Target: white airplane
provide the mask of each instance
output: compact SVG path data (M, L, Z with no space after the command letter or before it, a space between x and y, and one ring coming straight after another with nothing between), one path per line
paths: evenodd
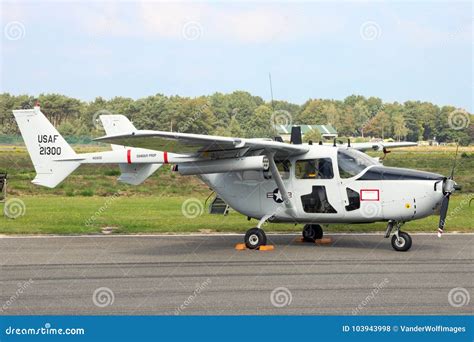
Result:
M459 188L452 178L433 173L385 166L375 159L360 151L376 149L417 145L409 142L379 143L355 143L346 145L302 144L299 128L294 128L292 135L292 144L266 139L251 139L146 130L138 130L124 115L105 115L99 116L107 135L95 140L111 144L112 151L77 154L37 107L30 109L13 111L36 172L36 176L32 182L37 185L53 188L61 182L81 164L118 164L122 173L117 180L130 184L137 185L143 182L164 164L173 164L173 170L183 175L196 175L218 194L229 206L247 217L259 220L257 226L248 230L245 235L245 245L252 250L266 244L267 238L261 226L267 221L304 224L303 237L305 241L314 241L323 237L322 224L361 224L381 221L387 222L386 239L393 232L391 243L396 251L408 251L412 244L411 235L399 229L406 222L436 214L440 208L439 237L443 232L450 195Z

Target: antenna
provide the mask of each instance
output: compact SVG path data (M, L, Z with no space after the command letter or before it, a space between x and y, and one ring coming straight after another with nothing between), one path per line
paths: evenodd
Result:
M272 82L271 73L269 73L269 81L271 96L271 102L272 110L274 110L273 95Z

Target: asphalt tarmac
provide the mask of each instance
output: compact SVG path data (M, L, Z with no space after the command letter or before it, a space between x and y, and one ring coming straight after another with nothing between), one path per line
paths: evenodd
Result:
M338 315L409 314L473 314L473 272L473 234L445 234L440 240L433 234L413 235L413 246L409 252L396 252L382 235L347 234L331 235L333 241L329 246L300 242L297 235L268 235L268 241L276 247L274 251L235 250L234 245L243 241L241 235L190 235L25 237L0 237L0 314L60 314L195 315L277 314L281 315L320 314Z

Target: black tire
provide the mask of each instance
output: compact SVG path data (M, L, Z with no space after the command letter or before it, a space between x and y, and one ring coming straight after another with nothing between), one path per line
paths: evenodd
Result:
M250 249L256 249L261 246L266 244L267 240L265 232L261 229L257 228L251 228L246 232L244 240L245 240L246 247Z
M400 231L398 235L399 235L399 241L394 233L393 237L392 235L391 243L393 248L397 251L403 251L401 252L407 251L411 248L412 242L412 240L409 234L405 232Z
M303 240L306 242L315 242L315 240L320 239L323 237L323 231L321 226L316 224L309 224L304 226L303 233Z

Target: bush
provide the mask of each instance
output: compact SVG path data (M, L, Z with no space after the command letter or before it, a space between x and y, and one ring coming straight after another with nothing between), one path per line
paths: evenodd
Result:
M81 197L82 196L90 197L94 195L94 191L90 189L84 189L86 190L82 190L80 193Z

